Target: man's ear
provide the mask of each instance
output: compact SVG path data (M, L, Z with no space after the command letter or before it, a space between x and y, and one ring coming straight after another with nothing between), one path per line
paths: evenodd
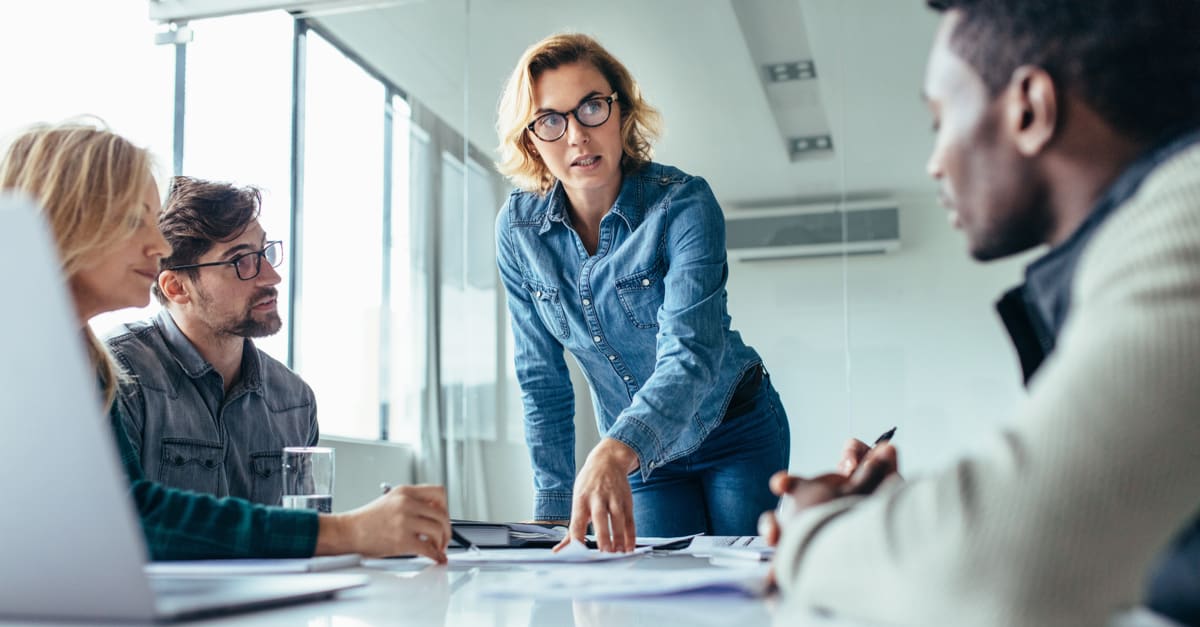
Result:
M1021 66L1015 70L1004 95L1003 123L1016 148L1026 157L1032 157L1042 152L1054 137L1058 123L1059 105L1057 88L1052 78L1044 69L1033 66Z
M177 304L184 304L189 303L191 299L190 290L190 284L179 272L171 270L164 270L159 273L157 280L159 289L169 302Z

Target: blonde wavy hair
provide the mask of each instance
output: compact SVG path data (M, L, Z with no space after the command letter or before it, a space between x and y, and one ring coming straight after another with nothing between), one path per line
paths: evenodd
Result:
M153 185L153 159L147 150L112 132L98 119L77 119L62 123L36 125L21 132L12 140L0 162L0 189L20 191L38 203L51 229L61 261L63 275L68 284L100 254L120 245L134 234L140 223L141 199L147 185ZM121 375L110 354L88 325L84 324L83 333L88 352L102 383L105 407L112 404Z
M500 158L496 163L497 170L522 190L544 194L555 184L555 178L533 150L532 141L525 132L536 111L532 86L545 71L576 63L589 63L599 71L618 94L623 152L621 164L623 173L632 172L652 159L652 143L661 134L661 115L643 99L640 88L626 67L590 36L576 33L564 33L550 36L531 46L524 52L507 82L499 102L496 128L500 144L498 148Z

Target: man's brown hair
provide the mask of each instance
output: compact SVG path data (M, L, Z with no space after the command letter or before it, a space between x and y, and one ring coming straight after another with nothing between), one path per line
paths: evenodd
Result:
M159 263L160 270L195 263L217 243L230 241L241 236L253 221L259 217L261 206L261 190L253 186L238 187L228 183L210 181L182 176L173 177L171 188L158 222L159 229L172 248L170 256L162 258ZM166 299L156 283L152 288L153 294L161 304L166 304ZM198 269L181 270L194 280L198 275Z

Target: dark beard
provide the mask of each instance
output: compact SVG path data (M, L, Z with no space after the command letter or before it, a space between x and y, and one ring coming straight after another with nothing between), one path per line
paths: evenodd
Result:
M254 295L242 319L231 325L219 330L223 333L245 338L258 338L270 336L278 332L282 326L281 318L277 312L271 314L264 320L256 320L252 310L253 304L267 297L277 298L277 290L273 288L267 288Z
M251 312L247 312L246 316L238 323L232 327L225 330L228 334L246 338L257 338L266 337L275 334L281 329L282 323L280 316L276 313L272 313L264 321L259 321L254 319Z

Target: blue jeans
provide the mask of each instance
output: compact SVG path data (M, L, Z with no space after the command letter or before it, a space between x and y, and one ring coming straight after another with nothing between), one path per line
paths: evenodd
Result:
M639 536L671 537L699 533L714 535L755 535L759 514L775 507L778 500L769 490L768 481L772 474L787 467L790 453L790 431L785 412L768 375L762 370L761 382L744 397L739 390L721 422L705 439L698 450L655 470L648 481L642 481L639 471L629 475L633 495L636 530Z

